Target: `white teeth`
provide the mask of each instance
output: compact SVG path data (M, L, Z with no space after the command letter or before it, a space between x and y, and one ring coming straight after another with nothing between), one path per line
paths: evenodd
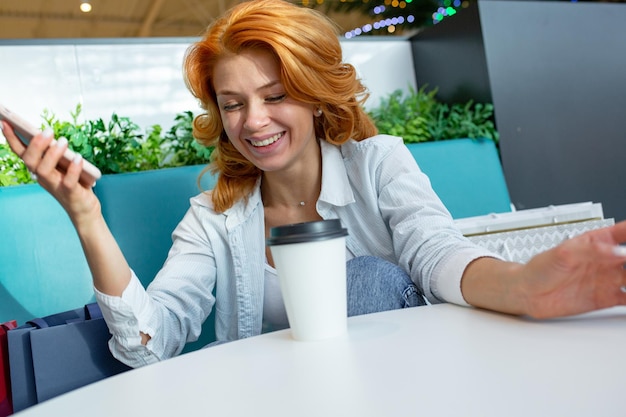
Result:
M251 144L256 147L258 147L267 146L277 141L282 135L282 133L279 133L267 139L260 141L251 141Z

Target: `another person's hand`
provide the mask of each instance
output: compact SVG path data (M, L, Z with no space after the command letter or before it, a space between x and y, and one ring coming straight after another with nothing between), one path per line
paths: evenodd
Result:
M34 136L29 145L25 146L15 135L10 125L5 122L1 122L4 135L10 147L24 162L27 168L36 175L38 183L57 199L67 212L74 223L81 222L83 217L100 212L99 202L91 188L81 185L78 180L82 167L82 158L77 153L77 158L68 166L67 171L63 173L56 169L57 164L68 145L66 139L55 140L51 132L46 131Z

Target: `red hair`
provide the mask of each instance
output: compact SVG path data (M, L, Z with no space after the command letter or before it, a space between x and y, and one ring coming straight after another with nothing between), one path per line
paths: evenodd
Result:
M219 177L212 195L214 210L222 212L232 206L238 199L245 198L253 189L262 172L242 156L232 145L224 132L213 83L213 70L217 61L225 55L239 53L248 48L262 48L271 51L278 61L281 72L281 80L288 95L294 99L323 109L323 115L315 118L314 124L316 136L334 144L341 144L350 139L361 140L376 134L377 129L362 106L368 95L366 88L357 77L353 66L342 61L342 51L335 25L325 16L315 10L298 6L282 0L255 0L239 4L209 26L203 38L189 47L184 59L184 72L186 85L206 112L196 117L194 121L194 135L202 145L215 147L210 168Z

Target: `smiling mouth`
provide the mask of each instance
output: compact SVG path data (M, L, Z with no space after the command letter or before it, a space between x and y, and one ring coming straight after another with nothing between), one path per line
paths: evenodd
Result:
M267 146L275 142L280 139L283 136L284 132L283 134L282 132L275 135L264 140L258 141L249 141L253 147L260 147Z

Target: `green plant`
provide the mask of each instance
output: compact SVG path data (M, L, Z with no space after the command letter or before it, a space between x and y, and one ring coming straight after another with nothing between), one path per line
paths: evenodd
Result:
M0 143L0 186L8 186L22 184L34 183L35 181L19 157L15 153L14 154L7 143Z
M70 114L70 120L61 120L47 109L43 111L43 121L42 128L51 128L56 138L65 137L72 149L97 166L103 174L111 174L208 163L212 150L197 143L192 134L194 115L188 110L175 116L174 125L165 133L161 125L154 125L143 132L139 126L126 117L121 117L113 113L108 123L102 119L79 121L82 110L80 103ZM21 160L10 149L7 144L0 143L0 186L15 185L35 182Z
M148 134L145 138L138 126L127 118L112 114L110 122L106 123L101 119L88 120L83 123L78 121L82 109L80 103L71 114L71 121L62 121L47 110L44 110L43 117L46 126L53 129L55 137L65 137L68 141L71 148L93 163L105 174L128 172L158 168L158 162L161 158L161 147L162 139L160 135Z
M437 89L428 90L428 85L416 90L410 86L407 95L400 89L381 99L380 104L369 112L380 132L402 137L406 143L410 143L443 140L459 138L487 138L498 142L498 134L493 121L493 105L489 103L485 104L470 101L466 103L449 105L438 101L436 97Z
M206 147L197 142L193 136L192 131L194 116L191 111L186 111L176 115L174 124L169 131L165 133L164 140L167 145L168 152L167 153L166 163L170 166L182 166L202 164L209 161L213 148Z

